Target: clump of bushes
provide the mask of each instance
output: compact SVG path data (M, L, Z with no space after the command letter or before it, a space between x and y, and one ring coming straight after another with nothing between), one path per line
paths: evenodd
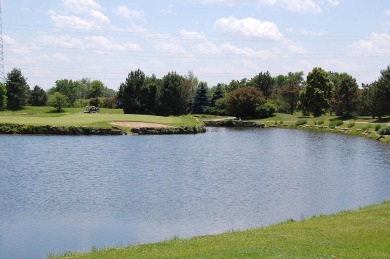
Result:
M350 121L348 125L349 128L351 128L355 126L355 121Z
M380 128L378 132L380 135L390 135L390 126L385 126L381 128Z
M321 125L325 123L324 122L323 120L319 120L317 123L319 124L317 125Z
M299 126L307 124L307 120L305 119L299 119L295 124L295 126Z
M343 125L344 122L341 120L334 120L330 122L329 125L330 128L336 128L334 127L339 126Z
M382 127L382 125L378 124L376 124L374 128L375 128L375 131L379 131Z
M369 130L371 128L371 124L366 124L365 127L364 125L362 129L365 131Z

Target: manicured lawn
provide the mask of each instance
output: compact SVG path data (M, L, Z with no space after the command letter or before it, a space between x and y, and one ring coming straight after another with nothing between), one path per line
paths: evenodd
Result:
M110 122L120 121L146 122L164 124L174 126L193 126L198 124L192 116L168 117L145 115L135 115L123 114L123 111L119 109L103 109L97 114L83 114L83 108L66 108L64 112L60 113L56 112L50 107L33 107L27 106L23 110L13 111L0 111L0 123L10 123L19 124L40 125L67 126L84 126L111 127Z
M335 215L315 217L299 222L287 222L265 228L238 232L231 232L219 235L198 237L187 239L175 238L169 241L159 243L133 246L118 249L112 248L100 250L94 248L91 253L81 254L70 252L59 258L190 258L333 258L371 258L390 258L390 201L381 204L368 207L354 211L344 212Z

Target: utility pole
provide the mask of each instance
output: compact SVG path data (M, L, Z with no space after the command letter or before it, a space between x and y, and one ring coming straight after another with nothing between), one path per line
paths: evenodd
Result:
M4 65L4 60L3 45L3 41L2 24L2 1L0 0L0 80L3 82L7 81L5 80Z

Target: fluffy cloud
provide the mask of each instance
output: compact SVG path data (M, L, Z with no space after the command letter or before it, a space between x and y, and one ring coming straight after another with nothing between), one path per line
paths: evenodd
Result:
M123 17L128 18L144 19L144 13L141 11L135 10L131 10L129 9L125 6L119 6L116 11L115 13Z
M76 13L83 13L88 12L91 10L99 10L101 9L101 5L95 1L93 0L63 0L64 6Z
M88 29L99 29L103 26L109 24L110 22L109 18L100 11L103 8L96 1L92 0L63 0L63 3L67 10L57 11L49 11L50 18L51 18L55 26L61 28Z
M240 20L232 16L231 17L225 18L220 19L215 22L215 26L217 29L229 34L242 36L247 37L252 37L261 38L265 37L274 40L282 40L283 36L280 32L276 24L271 22L263 21L258 20L253 18L247 18Z
M390 34L384 33L373 33L370 38L356 42L353 45L353 54L355 54L365 56L374 54L381 56L385 55L390 52Z

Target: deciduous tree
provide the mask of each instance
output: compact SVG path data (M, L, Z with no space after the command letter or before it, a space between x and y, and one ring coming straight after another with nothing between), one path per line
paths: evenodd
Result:
M57 111L62 111L64 107L68 106L67 97L63 94L59 92L56 92L49 96L48 101L49 105L53 106Z
M255 116L257 107L265 103L265 99L262 93L258 90L253 87L243 87L245 88L240 88L233 91L227 95L227 101L226 99L227 109L228 113L235 116L240 117L246 118Z
M357 107L358 95L358 86L356 82L356 79L346 73L339 74L334 72L331 77L335 78L332 80L334 84L334 88L331 101L332 110L334 110L338 116L343 116L350 117L351 113L355 111Z
M333 85L329 77L327 72L321 68L316 67L308 74L306 82L306 86L300 94L300 98L299 105L302 110L310 112L316 117L318 117L325 113L330 107L330 101L332 90Z
M7 105L7 90L6 85L5 85L2 83L0 83L0 110L4 109Z

